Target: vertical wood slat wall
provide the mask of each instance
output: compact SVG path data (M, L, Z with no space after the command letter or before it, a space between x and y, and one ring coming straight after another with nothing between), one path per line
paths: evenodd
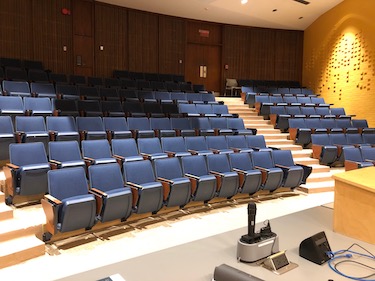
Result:
M268 80L288 80L301 81L302 71L303 31L280 30L245 27L203 22L154 14L115 6L94 1L94 76L111 76L113 69L125 69L134 71L184 74L184 64L187 43L191 42L205 44L200 37L191 37L192 29L195 33L194 36L198 36L196 30L201 29L220 30L220 33L210 31L209 44L216 44L222 47L222 65L228 64L230 69L222 71L222 79L229 78L242 78ZM57 1L43 0L0 0L0 44L0 57L13 57L22 59L41 60L47 68L55 72L74 73L73 35L74 36L72 16L62 14L62 8L72 9L72 0L61 0ZM99 46L104 46L104 51L99 50ZM67 46L67 51L63 52L63 46Z

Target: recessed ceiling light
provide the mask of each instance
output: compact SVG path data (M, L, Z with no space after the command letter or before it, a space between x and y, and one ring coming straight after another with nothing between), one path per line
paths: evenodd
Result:
M277 12L277 9L273 9L272 12Z
M298 18L300 19L300 20L304 18L302 16Z
M241 4L243 4L243 5L247 3L249 1L247 0L241 0Z

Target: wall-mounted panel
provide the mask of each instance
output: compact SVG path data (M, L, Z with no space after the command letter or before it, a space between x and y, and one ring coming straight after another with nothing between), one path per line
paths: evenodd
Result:
M274 67L275 59L275 31L271 29L265 29L255 28L250 30L249 55L251 59L251 66L249 70L249 77L256 80L275 80L275 71Z
M159 19L159 73L176 74L184 75L185 56L186 34L186 22L182 19L164 16L160 16Z
M303 37L303 32L280 30L276 30L275 33L275 80L292 81L301 81L301 77L302 59Z
M30 59L38 60L43 62L45 68L57 73L73 73L73 52L72 15L63 15L62 10L63 8L71 10L71 0L52 1L48 0L32 0L32 24L33 48L29 45L29 48L32 50L33 54ZM24 44L31 44L28 42Z
M127 34L128 22L128 11L127 9L95 2L95 41L94 45L95 69L95 76L111 77L114 69L128 69L128 38Z
M242 27L234 26L225 26L223 30L223 65L224 81L228 78L243 78L248 76L250 67L252 67L251 63L251 59L249 55L250 45L250 29ZM225 65L228 65L226 70Z
M129 36L128 40L129 54L129 71L157 73L159 69L159 61L158 57L159 53L159 34L158 15L134 10L129 10L129 22L128 31Z
M0 56L5 57L27 59L32 57L32 48L30 48L30 44L32 45L33 40L32 27L32 21L33 17L32 12L32 2L27 0L2 0L0 3L0 46Z

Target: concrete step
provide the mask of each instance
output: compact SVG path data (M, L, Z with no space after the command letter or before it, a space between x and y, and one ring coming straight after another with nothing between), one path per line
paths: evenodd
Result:
M310 158L312 151L308 149L304 149L300 150L292 151L293 158Z
M271 125L259 123L257 122L246 122L244 121L245 128L246 127L254 127L260 129L274 129Z
M312 165L319 165L319 161L316 159L314 159L310 157L295 157L297 158L293 158L295 163L300 164L311 166Z
M280 130L278 130L270 128L259 128L257 132L258 135L262 135L275 134L280 134ZM253 128L250 126L245 126L245 127L249 128Z
M265 139L267 146L273 146L274 144L287 145L294 145L294 142L290 140L284 139L266 139L265 137ZM301 148L302 150L302 147Z
M297 146L293 144L274 144L270 145L267 146L270 146L275 147L280 149L283 150L291 150L291 151L295 150L299 150L303 149L299 146Z
M31 210L26 210L25 208L13 210L13 218L5 220L0 220L0 241L5 241L29 235L34 235L40 232L44 223L45 225L45 217L43 209L36 207Z
M2 192L0 192L0 204L5 202L5 194Z
M331 181L325 181L313 183L304 184L297 188L299 190L306 193L312 193L329 192L334 190L334 180L329 180Z
M276 134L263 134L263 135L266 140L273 139L283 139L281 140L287 139L287 135L283 133L278 133L280 134L274 133Z
M309 177L307 179L306 183L315 183L324 181L328 181L332 180L332 174L329 172L317 172L315 173L311 173Z
M11 219L13 218L13 209L5 204L6 203L0 203L0 221Z
M0 243L0 268L3 268L17 264L18 264L27 260L41 256L45 254L45 243L33 235L29 235L27 236L13 239Z

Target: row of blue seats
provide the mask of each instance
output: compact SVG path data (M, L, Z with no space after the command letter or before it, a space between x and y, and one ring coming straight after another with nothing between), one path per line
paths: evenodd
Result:
M114 88L139 89L140 90L154 90L167 91L198 92L204 90L204 85L195 85L184 81L184 76L176 75L169 77L166 75L161 79L169 79L167 80L160 80L158 76L154 78L158 80L147 80L143 78L136 79L124 77L118 78L116 77L112 78L86 77L82 75L68 75L60 73L56 73L42 69L28 69L22 66L4 66L0 68L0 81L18 81L37 82L59 84L65 84L89 86L94 86Z
M193 113L197 115L223 116L230 117L239 117L235 114L229 114L227 105L223 104L188 104L162 103L153 102L127 101L122 102L120 101L84 100L62 99L37 98L29 97L5 96L0 96L0 111L1 115L11 114L14 115L61 115L84 116L131 116L135 114L138 116L156 115L160 116L183 115L178 113Z
M363 119L336 119L302 118L288 118L289 135L290 139L295 141L295 143L299 144L306 147L311 144L311 134L327 133L331 133L364 134L370 134L370 136L364 136L367 138L372 138L375 133L375 128L368 128L367 120Z
M260 95L255 97L255 102L254 106L257 111L259 115L261 115L267 119L269 118L270 110L270 106L294 106L315 107L329 107L333 104L329 104L324 101L324 98L318 97L297 97L291 96L293 97L271 96L264 96Z
M375 164L375 148L373 147L366 146L363 146L359 147L344 147L343 150L345 162L344 161L345 170L348 171L355 169L369 167L373 167Z
M158 101L169 102L178 101L182 102L211 103L216 103L214 95L209 92L203 91L195 93L187 93L180 91L171 92L165 91L160 91L129 89L107 88L101 88L90 86L79 86L67 84L60 84L44 83L21 81L13 81L3 80L0 89L1 94L5 96L25 96L72 99L92 99L113 100L140 99L138 100L150 99Z
M345 109L341 107L336 108L320 107L315 107L293 106L272 106L268 109L270 110L269 116L271 123L274 127L279 129L284 132L288 131L289 127L288 118L328 118L343 119L341 118L351 119L353 116L345 114Z
M73 140L80 141L88 139L103 139L130 138L161 137L211 135L225 135L229 134L234 135L249 135L256 134L256 129L246 129L241 118L210 117L178 118L114 117L78 117L74 118L71 116L48 116L45 118L41 116L15 116L14 123L10 116L0 116L0 140L1 144L0 155L0 160L9 159L8 150L9 143L20 142L28 142L39 141L44 143L47 148L48 141Z
M371 147L375 145L375 134L345 134L341 133L335 134L311 134L312 152L313 158L319 159L319 163L323 165L334 166L343 166L345 160L343 150L347 147Z
M207 202L215 197L230 198L239 193L252 194L261 189L272 191L282 186L294 188L304 182L309 174L303 167L295 165L290 151L256 151L248 153L217 154L190 156L179 158L157 158L152 161L144 160L123 162L122 168L116 163L94 163L88 167L88 182L85 173L85 168L81 166L51 170L42 143L31 143L27 144L14 144L10 146L11 163L7 167L10 171L5 174L13 178L6 181L13 186L7 186L7 202L11 204L15 195L47 194L42 202L43 207L47 210L47 223L53 223L47 228L53 234L59 231L64 232L82 228L91 228L95 222L95 218L84 222L91 221L88 225L67 222L66 218L70 217L69 221L78 215L70 216L68 210L70 204L82 202L89 192L88 184L92 195L90 201L95 202L95 196L99 197L100 208L91 208L90 213L95 213L96 219L104 222L109 220L120 219L125 220L132 212L139 213L158 212L164 205L168 207L183 207L190 201L200 201ZM84 141L95 150L101 150L96 146L98 142L107 142L102 140ZM125 202L129 205L125 216L119 206ZM55 142L50 145L67 145L75 142ZM93 170L104 171L99 176L93 177ZM84 212L85 207L78 207L79 212ZM128 194L128 199L124 202L124 193ZM59 149L60 155L64 155L64 149ZM50 215L57 215L52 221ZM115 201L118 205L110 207ZM75 177L78 172L80 178Z

